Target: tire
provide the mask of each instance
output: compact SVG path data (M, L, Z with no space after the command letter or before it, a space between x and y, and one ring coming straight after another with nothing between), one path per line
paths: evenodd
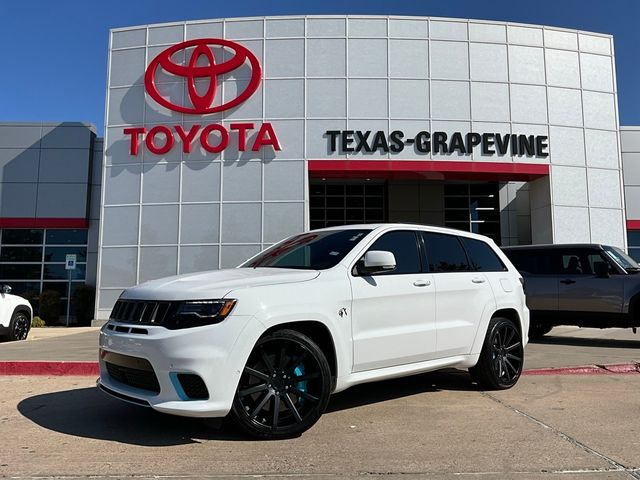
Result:
M9 327L9 332L8 337L10 341L26 340L31 327L31 322L28 314L22 311L18 311L13 313Z
M296 437L313 426L327 407L331 391L331 375L329 365L323 352L309 337L292 330L279 330L262 337L256 344L241 375L234 399L231 414L234 421L242 430L252 436L267 439L276 439Z
M524 361L524 350L521 336L514 322L506 318L496 317L490 321L478 363L473 367L469 369L472 378L482 390L501 390L513 387L517 382L521 374Z
M537 339L541 338L552 330L553 326L543 324L535 323L531 323L529 330L529 335L530 339Z

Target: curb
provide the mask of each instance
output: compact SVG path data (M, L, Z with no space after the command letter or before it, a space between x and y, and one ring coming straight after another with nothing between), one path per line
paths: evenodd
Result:
M548 368L538 369L524 370L521 375L532 376L555 375L600 375L623 374L635 374L640 373L640 363L625 363L623 364L599 365L592 365L573 367Z
M0 361L0 376L5 375L22 376L26 375L41 376L99 376L99 362L77 361ZM589 375L636 374L640 373L640 363L625 363L623 364L599 365L591 365L572 367L546 368L524 370L521 375L525 376L566 375Z
M99 375L99 366L98 362L75 361L0 361L0 375L30 375L53 376L95 376Z

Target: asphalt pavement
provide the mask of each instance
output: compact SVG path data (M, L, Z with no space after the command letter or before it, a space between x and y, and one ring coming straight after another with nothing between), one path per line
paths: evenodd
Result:
M439 372L354 387L333 397L327 412L312 429L296 439L267 442L248 439L227 423L217 430L202 420L174 417L110 399L95 388L93 377L36 377L0 376L0 477L23 478L187 478L273 478L334 479L359 478L438 479L640 479L640 425L638 402L640 398L640 375L524 376L512 390L497 392L479 392L465 373Z

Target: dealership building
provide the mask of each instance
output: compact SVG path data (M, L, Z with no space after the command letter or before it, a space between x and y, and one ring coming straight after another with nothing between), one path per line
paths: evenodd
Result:
M619 126L613 38L609 35L544 26L443 18L380 16L295 16L194 21L113 29L110 34L104 141L89 123L0 123L0 283L10 283L16 292L57 289L67 297L66 253L78 255L71 286L86 283L97 286L96 319L105 319L124 287L168 275L231 267L290 234L313 228L363 222L407 222L441 225L488 235L501 245L580 242L615 244L640 259L640 127Z

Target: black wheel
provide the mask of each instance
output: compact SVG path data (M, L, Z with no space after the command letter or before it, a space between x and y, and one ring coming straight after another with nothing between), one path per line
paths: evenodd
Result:
M9 331L9 338L11 341L20 340L26 340L31 327L30 322L29 316L23 312L17 312L13 314L10 324Z
M531 323L529 329L529 337L532 339L537 339L542 337L551 331L553 327L548 325L537 323Z
M239 382L232 408L232 415L237 424L246 432L252 436L275 439L298 436L315 424L326 408L329 399L331 387L331 377L329 365L323 353L313 341L301 333L291 330L281 330L270 334L260 339L250 355Z
M501 390L511 388L518 380L522 371L524 356L524 350L521 337L515 324L507 318L493 318L490 322L478 363L469 370L474 381L483 389Z

